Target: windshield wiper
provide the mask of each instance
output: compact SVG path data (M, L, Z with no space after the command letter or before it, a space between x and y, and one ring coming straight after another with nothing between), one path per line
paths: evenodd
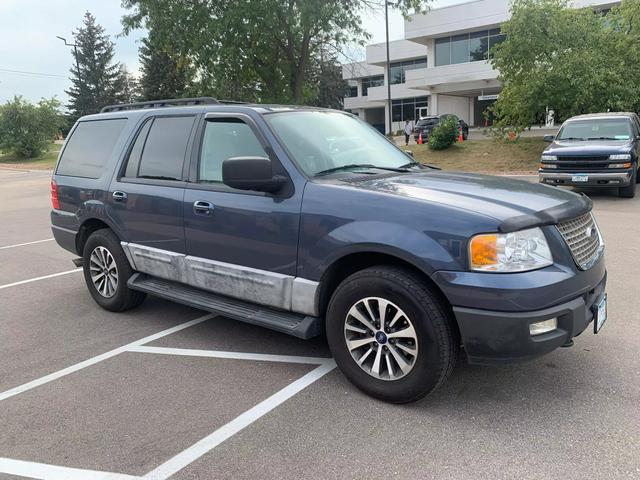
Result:
M313 176L321 176L340 171L355 168L365 168L378 169L399 172L407 172L407 170L400 168L384 167L378 166L371 164L349 164L345 165L334 167L316 172Z
M424 164L420 162L416 161L413 161L406 164L404 164L396 168L403 169L410 168L414 166L421 168L425 167L438 170L441 170L441 168L433 165L428 164Z
M565 137L557 139L561 141L566 140L575 140L582 141L586 140L584 138L574 137Z
M619 140L614 137L590 137L585 140Z

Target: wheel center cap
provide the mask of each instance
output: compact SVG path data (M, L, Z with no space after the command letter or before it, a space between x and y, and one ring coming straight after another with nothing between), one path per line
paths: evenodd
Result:
M375 338L376 340L379 344L383 344L387 343L387 335L382 331L378 331L377 333L376 331Z

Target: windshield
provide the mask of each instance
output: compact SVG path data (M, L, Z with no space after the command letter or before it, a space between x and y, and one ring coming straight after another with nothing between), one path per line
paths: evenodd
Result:
M437 124L439 121L438 117L434 117L432 118L428 118L422 119L417 122L416 126L420 126L433 125Z
M404 167L412 160L409 156L395 146L370 125L352 116L336 112L320 111L295 111L270 114L265 117L281 141L293 156L300 167L307 175L312 176L334 170L354 168L372 168L377 167L389 169Z
M576 120L565 123L558 134L557 140L591 140L595 139L612 140L626 140L630 139L632 134L630 120L623 118L593 118L595 119Z

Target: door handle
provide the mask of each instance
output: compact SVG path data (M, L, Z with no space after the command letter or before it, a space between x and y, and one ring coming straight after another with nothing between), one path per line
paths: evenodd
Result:
M125 192L119 191L115 191L112 193L112 197L115 202L126 202L127 198L127 194Z
M199 215L211 215L214 210L214 206L212 203L205 201L195 201L193 205L193 210L194 214Z

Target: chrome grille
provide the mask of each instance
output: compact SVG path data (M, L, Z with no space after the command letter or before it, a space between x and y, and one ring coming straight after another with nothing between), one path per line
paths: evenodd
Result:
M601 254L603 245L599 231L591 212L568 221L557 224L558 229L567 244L576 263L580 269L585 270L589 268L594 264Z

